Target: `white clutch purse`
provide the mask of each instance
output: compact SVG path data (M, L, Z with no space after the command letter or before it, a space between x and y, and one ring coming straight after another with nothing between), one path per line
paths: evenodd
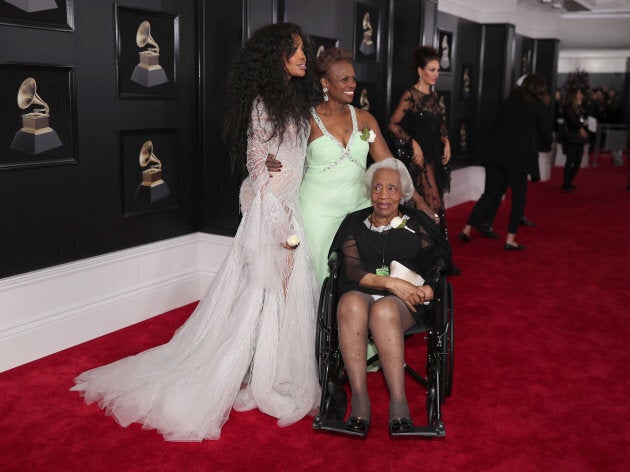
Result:
M406 281L416 286L420 286L424 285L425 280L418 274L397 261L393 260L390 264L390 276L398 278Z

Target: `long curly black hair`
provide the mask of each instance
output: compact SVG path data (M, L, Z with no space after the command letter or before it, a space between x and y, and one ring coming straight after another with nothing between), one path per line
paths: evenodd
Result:
M288 126L292 124L298 125L298 132L306 132L308 125L309 108L313 101L314 79L309 67L313 64L312 49L309 39L300 26L292 23L278 23L263 27L255 32L247 42L235 61L226 85L226 109L224 115L223 139L227 147L232 164L233 171L244 171L246 161L247 137L251 130L251 115L254 101L258 96L262 99L270 116L273 127L272 137L278 136L281 140ZM302 38L307 59L307 70L305 77L293 77L288 81L284 60L296 53L295 36Z

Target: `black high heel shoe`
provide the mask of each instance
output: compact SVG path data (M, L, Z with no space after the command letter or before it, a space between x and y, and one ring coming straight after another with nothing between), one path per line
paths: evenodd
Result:
M516 245L506 243L503 248L507 251L512 251L523 250L527 247L526 246L518 244L519 243L515 244Z
M346 424L346 429L349 433L365 437L368 433L370 426L370 421L366 420L363 418L355 416L350 416Z
M389 426L389 431L390 435L395 435L409 432L413 430L413 424L411 419L406 417L400 417L398 418L394 418L390 419L388 424Z

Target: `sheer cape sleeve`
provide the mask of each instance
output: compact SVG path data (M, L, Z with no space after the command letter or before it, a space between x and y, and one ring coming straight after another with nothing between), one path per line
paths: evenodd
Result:
M416 232L421 248L418 258L418 266L423 268L422 272L428 275L437 267L444 267L451 261L451 251L450 244L443 235L441 228L432 221L425 213L408 207L400 206L398 210L411 217L407 225ZM350 282L358 285L361 279L370 271L367 267L367 261L362 260L356 239L357 232L362 230L365 220L372 211L371 207L353 212L346 216L334 238L329 253L338 252L343 256L342 276Z
M241 210L244 214L251 210L253 205L261 208L260 215L265 221L261 221L261 226L271 230L274 244L282 244L288 236L294 233L293 214L294 202L290 201L296 196L291 171L287 169L272 180L265 164L269 154L277 155L284 143L288 146L292 145L291 136L287 136L285 140L273 134L273 125L264 105L261 99L256 99L253 105L251 121L247 142L247 157L246 166L249 174L241 186L240 197Z

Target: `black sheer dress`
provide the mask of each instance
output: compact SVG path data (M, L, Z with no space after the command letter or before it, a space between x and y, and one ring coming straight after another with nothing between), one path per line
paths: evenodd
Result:
M443 192L449 188L449 180L448 169L442 165L443 148L442 137L448 137L448 133L445 118L445 106L436 92L425 94L414 87L410 87L405 93L403 98L408 105L404 110L404 115L402 120L394 126L393 132L398 139L409 147L411 139L417 141L423 151L424 159L424 166L418 166L410 162L414 152L410 152L406 163L411 174L417 191L433 211L439 215L443 215L444 211L443 200ZM399 158L402 152L398 152Z
M378 273L377 268L388 267L394 259L419 274L425 279L425 284L432 285L433 281L431 275L436 264L448 265L450 258L450 247L439 228L423 213L400 205L398 214L403 216L408 229L402 228L395 229L390 226L376 227L370 223L369 216L372 211L372 207L350 213L343 222L333 242L331 251L339 250L343 255L343 268L338 287L338 296L348 291L354 290L373 295L388 295L388 292L363 287L358 283L368 273Z

